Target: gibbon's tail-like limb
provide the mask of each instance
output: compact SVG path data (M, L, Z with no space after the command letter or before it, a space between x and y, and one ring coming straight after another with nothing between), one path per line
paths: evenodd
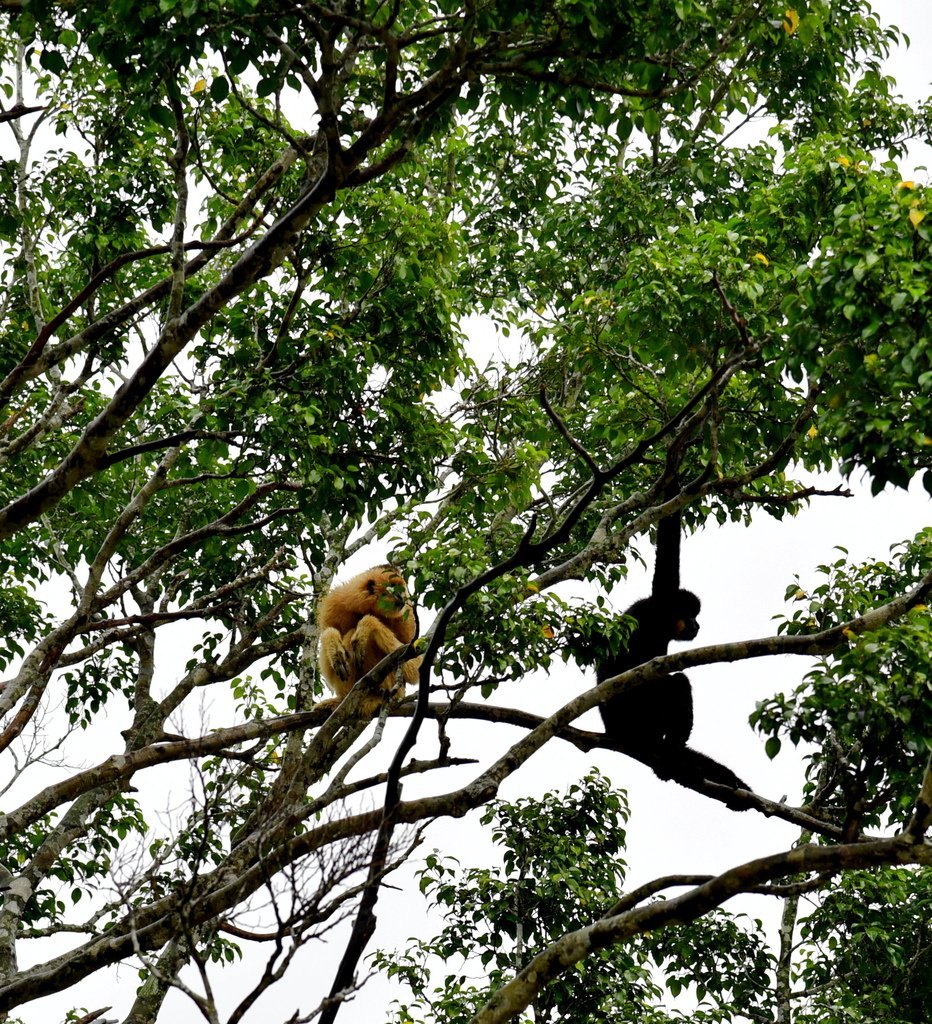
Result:
M659 765L649 764L660 778L678 781L682 779L693 780L703 780L734 789L749 789L748 785L730 769L704 754L688 746L683 746L666 749L661 748L662 754Z
M695 782L702 781L712 783L733 790L746 790L750 792L752 788L731 770L708 756L688 746L684 746L664 752L658 764L647 762L659 778L674 781L692 789ZM750 805L745 799L736 795L722 794L722 801L732 810L746 810Z
M320 631L319 662L321 674L336 696L320 702L318 706L335 706L343 700L355 684L389 654L416 638L418 630L417 614L403 578L390 564L370 568L331 590L318 605L317 618ZM401 672L406 683L416 683L421 659L415 658L402 663ZM381 683L385 694L394 688L396 675L393 671ZM380 706L384 696L366 702L365 713L370 714Z

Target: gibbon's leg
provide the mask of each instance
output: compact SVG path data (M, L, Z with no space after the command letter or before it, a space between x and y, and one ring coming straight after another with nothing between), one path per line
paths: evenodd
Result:
M691 685L687 676L679 672L652 685L658 690L658 698L654 714L665 724L664 733L666 743L674 747L685 747L691 734L693 723L693 702Z
M623 747L626 753L650 767L659 778L687 785L704 780L734 789L750 789L747 783L724 765L686 745L693 726L693 709L691 685L686 675L679 673L666 679L644 684L610 699L599 706L606 734ZM744 810L748 805L739 798L723 798L726 805L735 810ZM607 670L601 674L607 678L613 673Z
M322 631L319 644L319 664L325 680L339 700L343 699L351 689L355 681L355 677L352 664L342 636L336 628L330 627Z
M357 679L376 666L383 658L403 645L391 630L373 615L366 615L361 619L356 628L352 640L352 650ZM382 682L383 689L392 689L394 684L394 672Z
M650 760L646 762L661 779L675 781L691 789L693 783L703 780L732 789L741 789L751 791L751 787L727 767L688 746L678 748L669 748L662 752L656 762ZM722 795L723 802L732 810L746 810L750 805L743 797Z
M727 767L687 745L693 723L693 709L691 685L686 675L679 673L653 685L658 696L651 712L651 720L664 722L664 736L655 737L656 745L651 748L638 739L635 744L636 756L650 766L659 778L687 784L702 780L733 788L749 789L748 785ZM725 801L730 806L743 810L743 805Z

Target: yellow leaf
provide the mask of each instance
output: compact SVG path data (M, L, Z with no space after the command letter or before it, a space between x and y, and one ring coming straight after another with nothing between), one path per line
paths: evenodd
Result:
M853 641L857 638L857 634L849 628L845 628L843 631L843 635L848 639Z
M909 219L913 227L916 228L922 221L926 215L924 212L915 208L909 211Z
M794 34L800 23L800 18L797 12L793 9L787 9L784 14L783 27L784 31L789 35Z
M541 632L542 636L546 639L553 639L555 635L553 628L549 626L541 626Z
M818 429L814 425L809 428L807 432L807 436L809 439L813 439L818 436Z
M847 157L843 156L839 156L836 161L841 165L845 167L851 167L851 161Z
M924 612L928 610L928 606L923 604L918 604L913 607L914 611Z
M805 591L800 588L795 592L794 596L794 600L800 601L806 599L807 595Z
M910 189L910 190L915 188L915 181L908 181L904 180L899 183L898 187L904 189Z
M769 266L770 262L768 258L762 253L759 252L754 254L753 258L759 261L765 266Z
M540 589L539 585L535 582L531 581L526 582L526 588L528 592L534 593L538 593Z
M202 78L195 83L192 89L192 95L196 95L205 90L207 85L206 79Z

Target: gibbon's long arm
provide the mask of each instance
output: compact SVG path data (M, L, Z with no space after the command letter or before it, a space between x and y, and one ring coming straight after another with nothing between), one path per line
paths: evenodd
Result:
M671 598L680 588L681 513L677 512L660 520L656 527L655 552L655 565L652 586L652 597L656 599Z

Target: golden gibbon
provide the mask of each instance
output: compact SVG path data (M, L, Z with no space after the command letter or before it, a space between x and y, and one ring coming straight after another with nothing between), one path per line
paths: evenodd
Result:
M355 683L397 648L414 640L418 631L417 615L403 578L392 565L381 565L370 568L332 589L320 602L317 613L319 631L319 664L322 675L336 696L320 703L334 707L345 698ZM421 661L419 657L403 662L400 666L405 683L416 683ZM392 670L381 683L382 691L392 691L397 673ZM364 704L365 713L371 714L384 698L376 697Z

